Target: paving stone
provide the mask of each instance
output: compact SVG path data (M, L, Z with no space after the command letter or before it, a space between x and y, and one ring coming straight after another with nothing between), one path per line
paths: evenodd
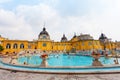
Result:
M120 80L120 73L115 73L117 74L113 73L115 74L49 74L37 73L33 73L19 72L13 72L5 70L0 69L0 80Z

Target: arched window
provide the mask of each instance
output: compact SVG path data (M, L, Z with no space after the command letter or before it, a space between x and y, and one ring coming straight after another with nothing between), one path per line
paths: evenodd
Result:
M24 44L22 44L24 43L20 44L20 49L23 49L24 48Z
M18 47L19 46L15 43L13 46L14 49L17 49Z
M8 43L6 46L6 49L10 49L11 48L11 44Z

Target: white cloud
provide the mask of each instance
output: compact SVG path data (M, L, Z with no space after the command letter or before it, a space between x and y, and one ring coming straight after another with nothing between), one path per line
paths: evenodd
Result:
M88 13L81 16L82 15L64 16L64 17L54 8L47 4L43 3L41 3L38 5L28 6L30 5L21 5L16 8L16 12L8 11L1 9L0 12L0 32L5 33L3 34L9 35L9 38L11 38L26 39L31 40L37 37L40 31L42 31L44 20L46 23L46 27L51 37L51 39L55 40L60 41L61 38L63 34L67 34L66 35L69 39L72 37L73 37L75 31L78 35L81 33L90 34L96 39L98 39L101 32L105 33L108 37L113 39L114 40L120 40L119 35L119 30L120 22L119 24L120 18L120 4L119 6L120 1L118 0L101 0L99 1L101 5L104 5L104 9L99 13L94 9L90 9L90 11ZM55 0L53 0L54 3ZM91 0L93 1L95 0Z
M7 37L14 39L27 39L25 38L30 39L32 38L30 37L34 37L28 34L32 33L34 34L32 31L32 30L29 24L26 23L22 17L20 17L16 16L13 12L9 11L6 11L2 9L0 9L0 30L1 34L4 34L6 38ZM24 36L24 35L28 35L29 36Z
M12 1L13 0L0 0L0 3L4 3Z
M43 26L44 22L46 23L46 27L50 34L51 33L52 35L53 29L55 29L60 26L61 21L61 17L59 15L56 10L55 10L49 6L45 4L40 4L38 5L32 6L28 6L22 5L18 7L17 6L16 13L17 11L17 16L24 16L24 18L27 24L30 24L32 28L36 33L36 36L38 36L39 32L42 31Z

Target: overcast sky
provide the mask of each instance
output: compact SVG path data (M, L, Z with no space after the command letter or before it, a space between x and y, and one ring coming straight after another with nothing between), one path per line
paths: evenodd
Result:
M59 42L64 33L68 39L69 41L74 35L75 32L77 34L75 35L85 34L89 34L95 38L93 39L98 39L101 33L104 33L108 38L112 38L112 41L116 41L114 40L120 41L120 0L0 0L0 34L5 37L11 39L17 39L30 40L37 39L40 32L42 31L45 22L46 31L47 30L48 31L51 39Z

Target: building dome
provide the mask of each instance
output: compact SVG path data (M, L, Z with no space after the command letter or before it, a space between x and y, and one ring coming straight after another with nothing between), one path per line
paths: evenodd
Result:
M104 35L106 34L101 33L100 38L99 36L99 40L102 39L106 39L108 38Z
M41 35L45 35L49 36L48 32L47 32L45 27L44 26L43 31L40 32L39 37Z
M50 40L50 38L48 32L47 32L45 27L44 26L43 31L42 30L38 36L38 40Z
M75 32L73 38L76 38L77 37L76 34Z
M67 40L66 36L65 35L64 33L62 39L61 37L61 42L66 42Z
M109 39L104 35L106 34L101 33L100 37L99 38L100 41L104 43L109 41Z

